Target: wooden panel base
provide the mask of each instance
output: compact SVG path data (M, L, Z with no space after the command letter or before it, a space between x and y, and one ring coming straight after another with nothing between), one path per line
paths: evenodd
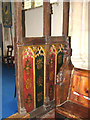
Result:
M14 120L23 120L21 119L25 120L29 120L30 116L30 114L29 113L25 114L21 114L18 113L14 114L9 117L3 120L11 120L9 119Z
M56 119L58 117L57 114L62 114L62 115L72 119L78 119L89 120L89 116L90 118L89 113L90 109L83 106L79 104L74 103L70 101L66 101L66 103L62 104L62 105L57 107L56 110Z
M55 108L55 100L51 101L49 101L45 104L42 106L38 108L34 111L30 112L30 117L32 120L36 118L39 118L47 113L51 110Z
M55 117L56 115L55 120L73 120L71 119L66 117L60 114L56 113L55 112Z

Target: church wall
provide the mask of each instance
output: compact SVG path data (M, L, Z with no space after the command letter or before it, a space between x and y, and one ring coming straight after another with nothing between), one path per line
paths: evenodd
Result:
M43 36L43 7L39 7L39 8L29 10L25 12L25 25L26 33L26 37L36 37L40 36L39 37ZM62 21L63 21L62 17L63 11L62 13L63 6L62 8L63 4L61 3L57 4L54 4L52 5L53 13L51 16L51 36L58 36L62 35Z
M57 4L53 4L52 9L53 7L53 13L51 19L51 36L62 36L62 32L63 22L63 3L61 2Z
M26 34L25 32L26 36L27 37L36 37L41 36L39 37L43 36L43 8L41 7L38 8L29 10L25 12L25 28Z
M89 63L88 58L88 2L71 2L70 11L70 19L69 24L70 28L69 31L69 35L73 37L71 39L72 55L72 62L74 66L79 68L86 69L90 69L90 64L88 67L88 61Z

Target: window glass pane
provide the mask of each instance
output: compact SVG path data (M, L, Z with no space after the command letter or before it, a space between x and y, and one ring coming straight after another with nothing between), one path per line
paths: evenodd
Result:
M56 0L50 0L50 3L54 3L58 1Z
M57 5L58 4L52 4L53 12L52 16L51 17L51 36L62 36L62 32L63 28L62 30L63 26L63 2L61 2Z
M43 0L35 0L35 7L38 7L43 5Z
M24 9L28 9L31 8L31 0L24 0Z
M37 7L39 8L32 9L25 11L25 36L28 37L42 37L43 35L43 7Z

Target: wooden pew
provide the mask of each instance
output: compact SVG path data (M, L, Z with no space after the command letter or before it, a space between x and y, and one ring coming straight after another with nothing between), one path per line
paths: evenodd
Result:
M70 65L71 61L70 58L70 53L67 52L67 50L65 51L64 49L64 58L65 60L63 65L60 70L60 71L57 76L57 82L55 87L56 93L56 109L55 114L56 112L56 118L59 119L68 118L72 119L89 120L90 118L89 114L90 110L90 85L89 87L90 75L89 77L90 70L85 70L76 68L75 69L71 63Z

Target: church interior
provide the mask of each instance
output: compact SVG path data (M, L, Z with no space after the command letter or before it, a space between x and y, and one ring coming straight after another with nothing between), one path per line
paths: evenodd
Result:
M90 55L89 39L90 27L89 23L90 17L89 13L90 11L90 1L86 0L80 0L76 1L72 0L22 0L18 1L18 0L11 1L11 2L7 0L3 2L0 0L0 120L7 120L9 119L14 120L20 120L22 119L26 120L37 119L44 120L42 119L53 120L51 119L60 120L89 120L90 118L89 111L90 113L90 59L89 55Z

